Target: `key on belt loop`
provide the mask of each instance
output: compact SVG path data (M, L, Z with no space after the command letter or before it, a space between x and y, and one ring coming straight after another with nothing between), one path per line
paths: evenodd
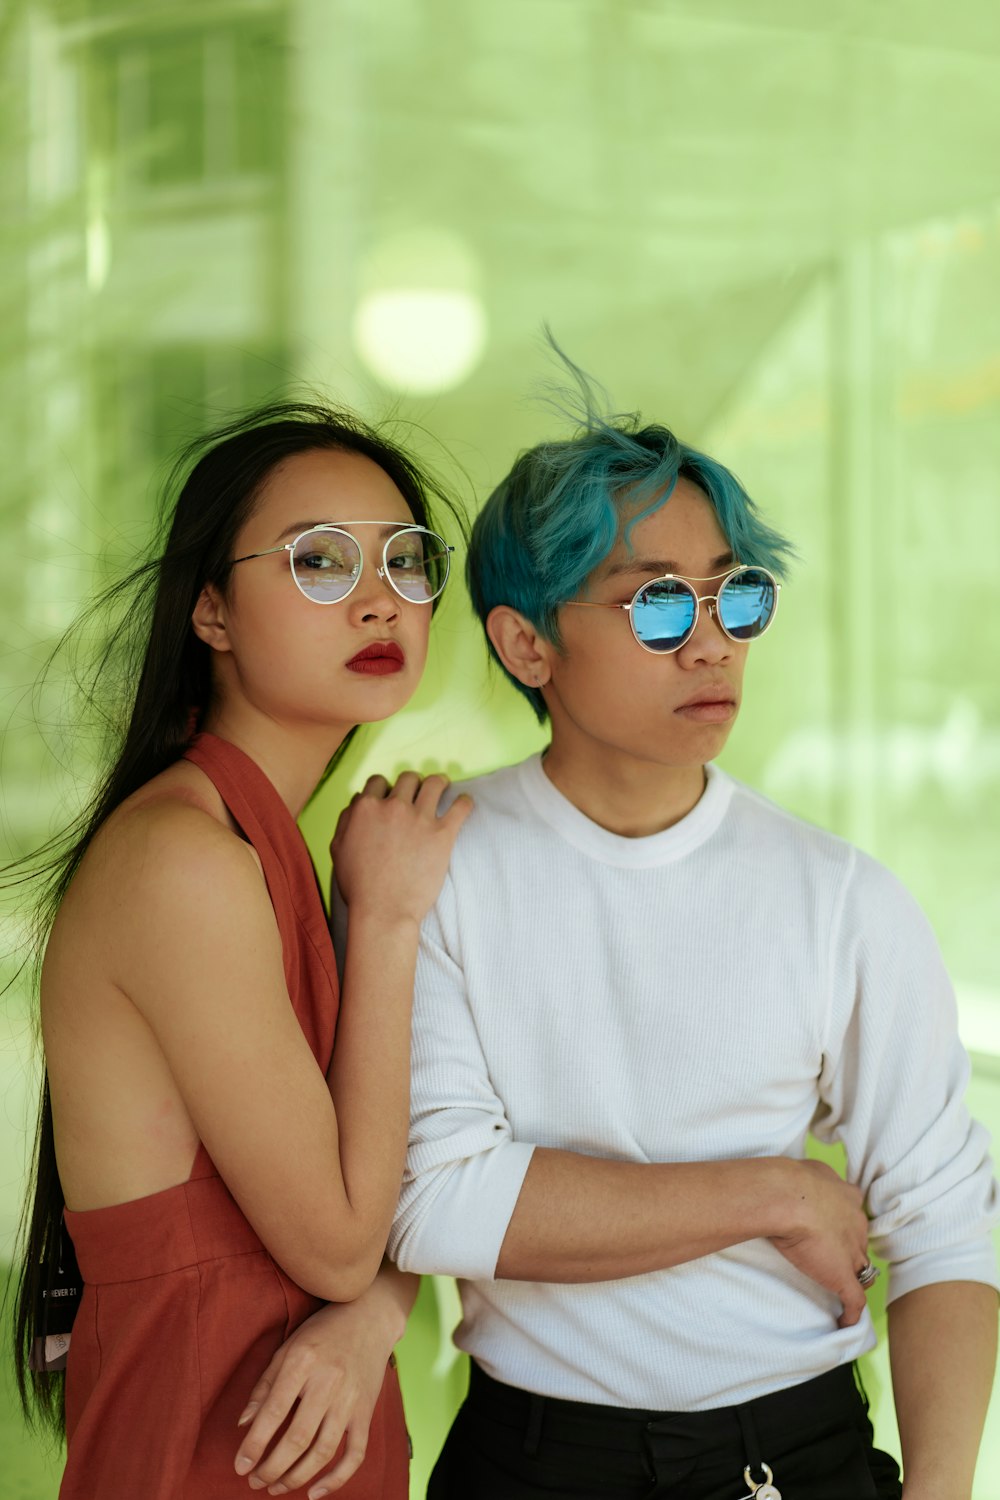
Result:
M748 1461L743 1471L744 1482L749 1486L750 1493L743 1500L782 1500L781 1493L773 1484L773 1472L769 1465L761 1460L759 1441L750 1408L750 1403L742 1403L735 1408ZM754 1472L763 1472L764 1479L756 1482L752 1476Z
M771 1469L767 1464L762 1462L758 1466L763 1472L765 1476L764 1480L756 1483L751 1476L752 1472L750 1464L745 1467L743 1473L744 1482L750 1486L750 1494L743 1500L782 1500L781 1492L772 1484L773 1474Z

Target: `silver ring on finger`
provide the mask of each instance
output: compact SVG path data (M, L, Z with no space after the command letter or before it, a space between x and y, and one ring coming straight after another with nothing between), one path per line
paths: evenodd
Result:
M856 1274L859 1283L863 1290L867 1292L870 1289L881 1274L880 1269L872 1264L871 1260L866 1260L863 1266Z

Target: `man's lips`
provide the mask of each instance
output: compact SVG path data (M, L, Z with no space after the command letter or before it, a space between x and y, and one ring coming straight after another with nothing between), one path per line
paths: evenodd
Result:
M346 664L347 669L365 675L388 675L401 671L405 663L405 656L397 642L391 640L371 643L353 656Z
M719 723L725 722L735 715L737 707L736 694L730 687L722 685L704 687L696 691L686 702L678 705L674 712L694 722Z

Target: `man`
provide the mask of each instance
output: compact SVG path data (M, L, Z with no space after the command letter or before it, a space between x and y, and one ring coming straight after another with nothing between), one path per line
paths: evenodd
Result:
M476 810L459 838L443 894L424 926L416 989L410 1155L390 1250L402 1269L458 1275L464 1316L456 1341L473 1356L471 1388L430 1483L432 1500L541 1500L541 1496L825 1500L900 1495L897 1466L875 1450L852 1363L876 1342L860 1289L873 1278L849 1189L801 1159L807 1131L845 1144L849 1177L865 1196L873 1245L890 1262L890 1349L908 1500L968 1499L995 1364L997 1279L988 1232L998 1213L984 1133L963 1109L967 1062L957 1038L954 1003L931 931L913 901L884 868L840 840L791 817L713 767L739 711L748 644L772 622L787 543L764 523L734 476L660 427L601 417L581 376L588 414L577 436L523 453L477 519L469 559L470 592L497 661L552 729L546 754L468 784Z

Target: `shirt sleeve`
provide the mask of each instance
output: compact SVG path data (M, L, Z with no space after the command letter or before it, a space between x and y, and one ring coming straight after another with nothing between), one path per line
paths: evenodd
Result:
M890 1263L889 1302L918 1287L946 1280L971 1280L999 1286L990 1230L1000 1220L1000 1208L985 1129L969 1115L963 1099L971 1068L958 1036L956 1001L933 933L918 905L886 869L856 852L843 894L842 909L832 935L830 1010L820 1083L821 1106L812 1126L819 1139L844 1143L849 1177L865 1191L874 1249Z
M492 1085L470 1005L455 932L448 943L444 929L454 898L449 878L436 905L423 924L416 970L413 1021L410 1137L401 1195L389 1241L389 1255L406 1271L489 1281L494 1277L497 1258L535 1147L514 1141L504 1108Z

